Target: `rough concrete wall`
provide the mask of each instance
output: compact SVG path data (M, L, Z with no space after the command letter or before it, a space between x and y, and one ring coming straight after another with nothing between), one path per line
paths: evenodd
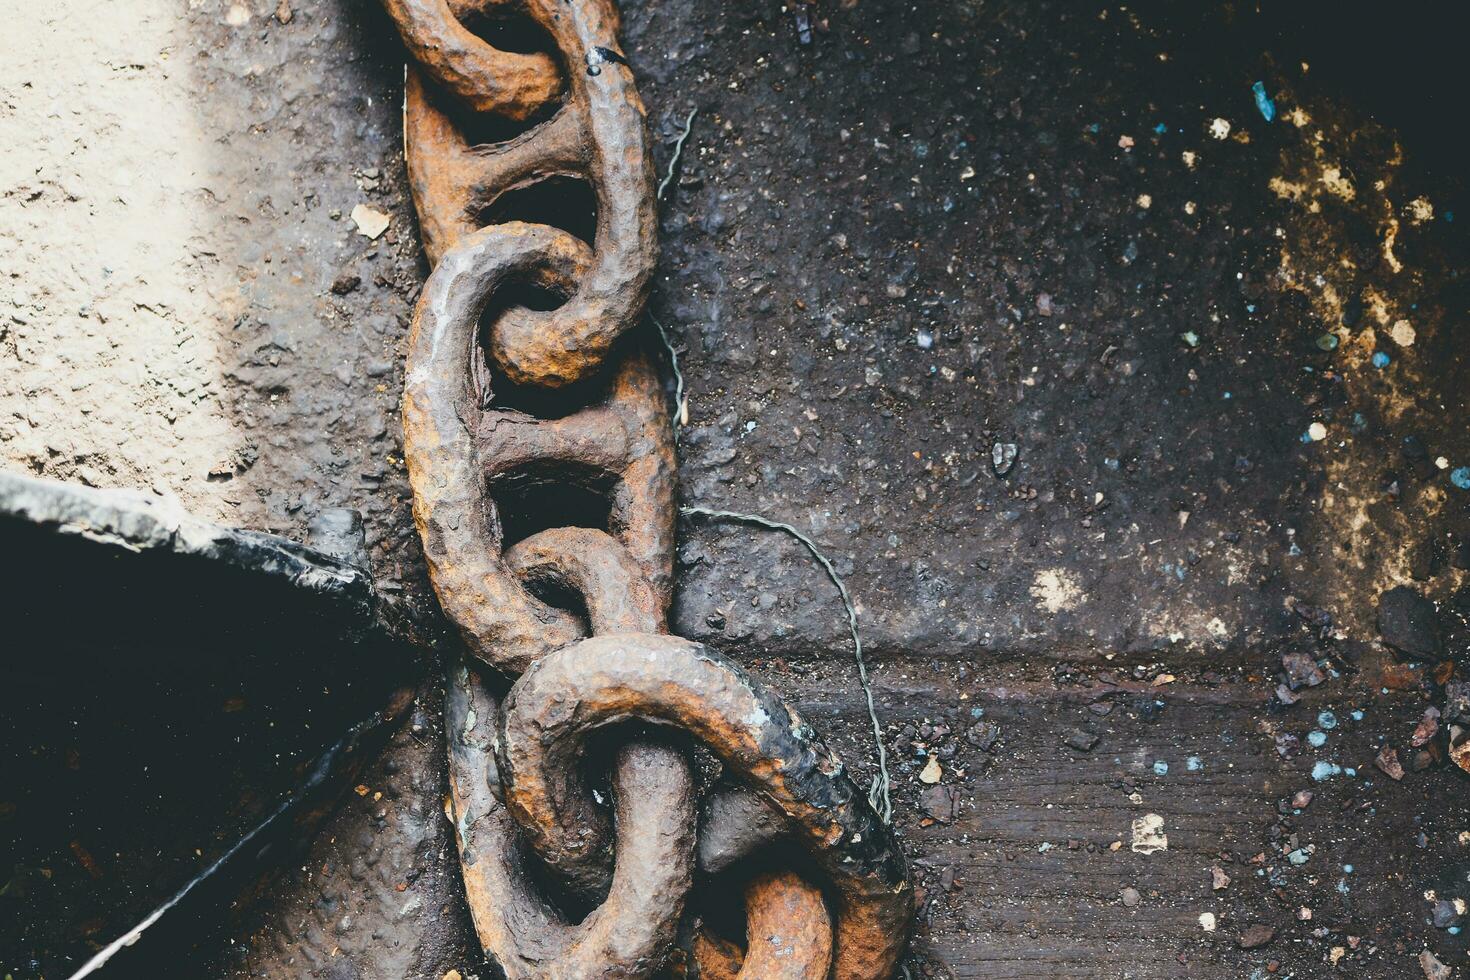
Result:
M19 470L100 486L142 486L176 494L201 518L299 535L313 512L328 506L351 506L368 514L370 544L391 546L410 537L394 457L400 338L418 276L418 248L400 179L397 69L372 60L392 40L367 4L287 14L290 5L255 3L77 0L23 7L8 1L6 57L0 68L0 187L0 317L0 460ZM368 237L352 217L358 206L389 216L387 229Z

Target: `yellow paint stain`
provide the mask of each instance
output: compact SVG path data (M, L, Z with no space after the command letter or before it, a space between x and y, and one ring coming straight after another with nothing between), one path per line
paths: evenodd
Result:
M1051 613L1056 613L1073 609L1083 601L1083 594L1066 569L1047 569L1037 573L1030 591L1040 607Z
M1321 589L1312 602L1331 609L1340 630L1353 640L1370 641L1377 637L1375 613L1379 593L1412 581L1410 570L1426 529L1450 503L1444 484L1400 483L1396 499L1385 484L1382 442L1406 426L1442 417L1439 390L1419 352L1442 326L1438 303L1426 302L1426 271L1409 268L1398 253L1434 214L1432 202L1422 197L1396 207L1391 198L1405 154L1397 143L1376 158L1364 158L1359 141L1348 141L1370 123L1343 117L1339 108L1313 106L1324 125L1307 130L1307 113L1281 151L1279 167L1267 186L1274 198L1290 204L1279 231L1280 257L1276 288L1304 294L1321 324L1340 339L1332 367L1343 378L1348 403L1327 420L1314 456L1322 468L1322 486L1313 509L1298 529L1304 572ZM1453 569L1416 588L1445 596L1464 586L1470 573ZM1356 237L1364 227L1377 230L1379 254L1364 264L1354 261ZM1249 571L1250 559L1226 555L1229 580ZM1349 325L1342 320L1349 298L1362 302L1361 317ZM1389 369L1373 367L1372 354L1386 350L1393 355ZM1352 179L1339 161L1352 159Z
M1395 273L1402 271L1403 265L1394 253L1394 247L1399 231L1399 223L1397 218L1391 218L1387 223L1382 250L1385 260Z
M1279 175L1272 177L1268 185L1271 191L1284 200L1298 201L1307 195L1308 188L1305 183L1289 181Z
M1340 167L1332 166L1322 168L1320 177L1321 183L1335 196L1345 201L1353 201L1356 196L1356 191L1350 180L1343 175Z

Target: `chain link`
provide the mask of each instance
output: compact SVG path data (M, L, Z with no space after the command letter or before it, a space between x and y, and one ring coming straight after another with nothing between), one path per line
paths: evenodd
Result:
M469 18L509 11L492 0L383 0L412 58L405 85L405 142L412 190L432 273L419 300L410 337L404 401L405 449L418 527L436 594L469 653L446 687L452 819L473 922L485 951L509 978L635 978L669 968L684 976L877 980L892 974L905 940L914 897L899 844L837 760L793 710L717 652L667 634L675 523L673 438L665 396L649 355L628 336L643 311L656 259L655 183L643 109L617 42L618 13L608 0L526 0L511 12L527 16L549 35L557 54L500 52L464 25ZM596 201L596 233L591 245L553 226L514 221L483 225L504 194L553 178L585 180ZM577 485L607 501L607 530L558 526L508 544L498 497L536 495L555 485ZM745 879L746 952L701 926L687 901L695 881ZM458 122L465 112L491 115L530 127L504 143L472 144ZM811 880L789 870L740 875L747 857L795 851ZM551 311L500 302L505 287L527 284L562 299ZM497 390L546 392L534 414L497 400ZM610 766L611 811L586 778L598 757ZM691 750L719 775L697 780Z

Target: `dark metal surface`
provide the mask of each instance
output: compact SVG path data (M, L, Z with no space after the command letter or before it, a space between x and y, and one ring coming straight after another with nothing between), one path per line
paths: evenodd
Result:
M101 490L0 473L0 544L13 559L0 569L0 616L6 624L6 650L0 657L0 773L0 850L7 854L0 933L3 974L69 976L115 940L128 939L93 970L100 976L170 975L193 971L212 954L222 933L242 926L280 871L296 863L343 793L375 759L406 709L406 696L396 689L419 673L423 661L402 641L372 586L355 515L331 514L308 537L333 555L274 535L225 527L192 516L172 498L131 490Z
M347 733L304 767L302 780L276 808L173 896L91 958L72 975L73 980L94 976L117 978L156 975L178 966L179 951L197 943L200 930L218 923L232 907L250 907L285 862L296 855L301 845L312 838L335 809L339 798L381 751L412 703L412 690L398 690L384 709L352 727Z

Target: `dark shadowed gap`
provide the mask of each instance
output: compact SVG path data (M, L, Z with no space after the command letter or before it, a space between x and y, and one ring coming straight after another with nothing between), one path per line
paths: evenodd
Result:
M504 534L503 545L507 548L540 531L555 527L582 527L610 531L610 503L608 497L612 487L612 478L599 472L573 464L558 464L551 466L528 469L497 480L491 491L500 512Z
M586 180L562 176L553 176L532 184L507 191L477 214L480 223L487 225L515 221L547 225L564 230L590 245L594 241L597 225L597 202L590 186Z

